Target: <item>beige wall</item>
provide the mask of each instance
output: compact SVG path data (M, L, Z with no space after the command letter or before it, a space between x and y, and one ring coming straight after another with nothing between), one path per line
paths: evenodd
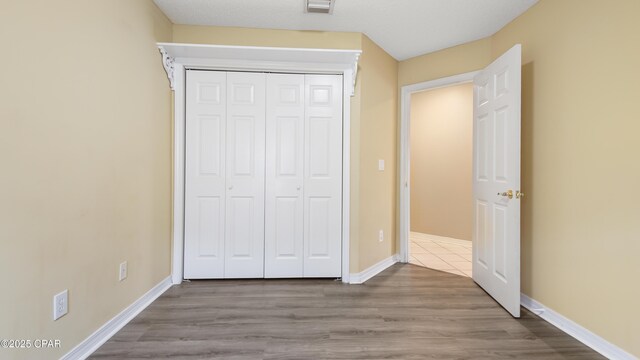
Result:
M200 26L174 25L173 41L183 43L198 43L232 45L356 49L364 51L360 59L355 96L351 98L351 191L350 266L351 272L359 272L381 260L395 254L396 153L397 73L397 61L390 56L365 36L359 33L274 30ZM377 172L377 159L386 159L386 172ZM381 228L385 234L385 241L378 243L378 232Z
M496 57L516 43L523 44L523 123L522 132L523 158L522 185L529 198L522 204L522 290L539 301L634 354L640 357L640 314L632 310L640 300L640 194L634 191L640 183L640 141L640 110L638 106L640 75L640 23L636 17L640 12L640 2L636 0L620 0L609 2L594 0L549 1L543 0L492 38L492 57Z
M399 63L398 74L398 83L400 87L406 85L422 82L481 69L491 62L491 38L482 39L450 48L437 52L408 59Z
M472 179L472 141L473 119L473 85L468 83L412 94L411 99L410 144L411 204L410 219L411 231L466 240L471 240L473 216Z
M3 71L0 92L0 206L0 269L3 279L0 301L0 339L61 339L63 348L51 350L0 350L2 359L51 359L60 357L167 276L170 272L171 144L170 92L155 41L171 41L171 24L150 0L66 0L62 1L4 1L0 17L0 41L6 51L0 59ZM52 296L64 289L69 289L69 313L57 321L52 321ZM129 265L128 279L118 283L118 264L126 260Z
M400 85L413 83L477 69L486 65L485 55L488 50L493 60L517 42L523 44L522 169L522 189L528 194L522 204L522 286L523 292L636 356L640 356L640 315L634 310L640 296L639 226L640 212L640 195L634 191L640 181L640 143L637 139L640 129L639 87L640 41L639 2L635 0L608 2L597 0L543 0L486 41L462 46L400 63ZM414 70L442 63L442 71ZM477 63L467 59L461 66L446 66L477 55Z
M359 272L396 253L396 180L397 170L396 151L398 98L397 85L397 68L398 62L364 35L362 51L358 75L361 86L360 144L359 157L352 157L355 166L359 166L359 182L352 182L352 191L359 191L359 241ZM380 159L385 161L385 171L378 171L378 163ZM379 243L379 229L384 231L384 241Z

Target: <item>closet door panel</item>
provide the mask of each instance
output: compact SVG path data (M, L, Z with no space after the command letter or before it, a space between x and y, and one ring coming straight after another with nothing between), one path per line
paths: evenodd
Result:
M264 239L265 153L265 73L242 73L228 72L227 77L226 186L226 208L225 257L225 278L255 278L264 276Z
M305 124L304 147L305 166L304 175L304 277L341 277L342 179L342 77L337 75L305 75Z
M304 75L286 74L268 74L267 79L266 172L265 244L265 277L273 278L282 277L303 277L303 188L304 150L303 144L304 136Z
M206 71L187 71L186 94L186 124L185 209L184 277L188 279L203 278L222 278L224 274L224 244L226 191L225 186L225 177L226 73Z

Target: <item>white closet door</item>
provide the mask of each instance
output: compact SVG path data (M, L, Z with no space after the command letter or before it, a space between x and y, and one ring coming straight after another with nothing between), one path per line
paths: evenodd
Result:
M304 154L305 158L304 181L304 277L341 277L341 225L342 143L342 77L338 75L305 75L305 95Z
M250 73L228 72L227 77L227 123L226 202L225 263L225 278L252 278L264 276L264 233L265 143L265 73Z
M224 236L225 214L225 167L226 73L209 71L187 71L186 94L186 120L185 217L184 275L186 279L202 278L221 278L224 274Z
M267 80L266 169L265 249L265 277L271 278L284 277L303 277L303 190L304 150L303 144L304 136L304 75L286 74L268 74Z

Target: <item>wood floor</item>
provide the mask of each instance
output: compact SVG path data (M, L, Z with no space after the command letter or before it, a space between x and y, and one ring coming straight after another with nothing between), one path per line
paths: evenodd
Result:
M468 278L408 264L397 264L362 285L347 285L331 280L248 280L192 281L170 289L97 351L92 359L403 359L604 359L600 355L524 309L522 319L514 319Z

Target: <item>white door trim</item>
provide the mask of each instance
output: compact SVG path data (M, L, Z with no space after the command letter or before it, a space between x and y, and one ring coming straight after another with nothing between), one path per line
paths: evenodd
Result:
M183 65L176 64L174 68L175 73L173 77L172 86L174 82L181 84L175 87L174 96L174 133L173 156L173 211L172 222L173 226L172 247L172 265L171 278L173 284L180 284L183 279L184 244L185 198L185 156L186 134L185 130L186 112L186 85L185 70Z
M288 72L295 73L322 73L343 75L343 164L342 195L342 281L349 284L350 225L350 97L354 95L357 66L361 50L306 49L207 45L162 43L157 43L162 56L163 65L167 73L174 96L173 203L172 269L171 276L173 285L183 282L185 159L185 69Z
M399 190L400 196L399 205L400 209L399 220L400 262L408 262L408 252L410 228L410 121L411 95L415 93L438 88L472 82L475 76L480 71L474 71L438 79L404 86L401 89L401 118L400 141L400 175Z

